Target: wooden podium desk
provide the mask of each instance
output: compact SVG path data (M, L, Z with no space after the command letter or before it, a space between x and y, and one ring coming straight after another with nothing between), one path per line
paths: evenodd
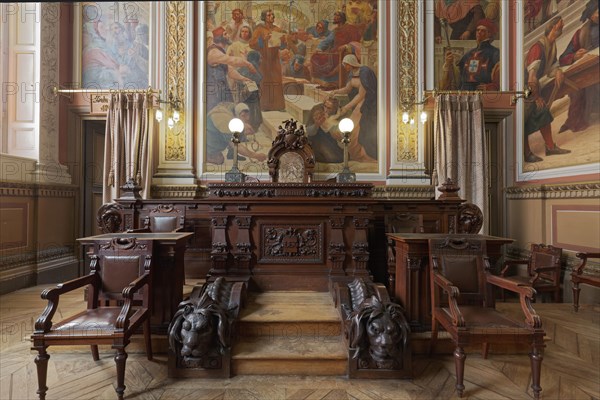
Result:
M405 309L407 319L413 331L427 331L431 329L431 307L429 257L428 240L452 236L448 234L402 233L387 233L388 237L394 240L396 257L394 287L390 289L390 296L394 297ZM478 237L486 240L487 255L493 268L498 258L502 255L501 246L513 242L513 239L483 235L461 235L454 236L469 237Z
M109 233L77 239L87 248L85 252L89 255L94 254L98 251L99 245L109 242L115 238L129 238L134 237L140 240L153 240L153 263L152 270L153 275L151 292L152 302L152 308L151 327L152 333L166 334L171 320L177 310L178 305L182 301L184 280L184 256L187 240L194 233L186 232L178 232L174 233Z

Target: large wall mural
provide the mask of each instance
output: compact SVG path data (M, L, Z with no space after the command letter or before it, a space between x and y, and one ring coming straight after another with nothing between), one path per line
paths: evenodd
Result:
M305 126L317 160L316 172L338 172L342 169L343 151L338 123L344 117L352 118L355 126L349 149L350 166L354 172L377 173L379 168L378 111L378 0L315 1L311 0L271 1L206 2L205 85L206 92L205 113L206 138L205 155L206 172L230 169L233 156L228 121L235 116L243 120L245 126L239 147L241 169L247 172L267 172L266 156L279 126L286 119L293 118Z
M599 27L598 0L526 0L524 4L523 38L524 83L533 89L533 96L524 102L523 125L523 170L528 172L586 165L600 162L600 111Z

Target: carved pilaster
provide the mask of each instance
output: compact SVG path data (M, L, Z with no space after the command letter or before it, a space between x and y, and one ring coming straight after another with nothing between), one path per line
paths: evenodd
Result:
M165 81L160 83L163 90L163 98L167 98L172 95L178 101L180 116L180 120L170 130L166 125L167 117L162 122L160 132L160 146L158 171L153 178L153 185L191 185L195 183L192 152L192 118L193 103L190 91L192 86L188 84L187 79L192 74L188 73L192 67L192 44L194 37L187 32L193 32L193 2L177 1L170 1L165 4L166 25L165 32L165 43L166 59L163 64L166 65L166 74Z
M369 218L354 218L353 221L355 228L355 235L352 247L353 270L350 275L357 277L370 277L370 274L367 268L367 264L369 259L369 246L367 238L368 236L368 230Z
M229 272L235 274L250 275L250 265L252 254L252 245L250 239L250 228L252 221L252 216L242 216L240 217L235 217L233 222L238 228L237 241L234 250L232 251L234 260L234 270Z
M214 276L225 275L227 272L228 247L226 232L227 224L228 220L227 216L220 216L211 218L212 232L212 238L211 261L212 266L209 275Z
M416 26L418 2L414 1L401 0L397 3L398 11L397 25L398 57L397 69L399 86L397 94L399 105L407 104L412 105L419 99L420 94L417 93L417 76L418 72L417 65L417 42L416 38L417 32ZM402 112L398 112L396 116L398 129L397 152L397 162L416 162L418 157L417 153L418 149L418 135L417 124L406 124L401 121Z
M40 98L39 147L38 163L36 163L36 170L32 173L34 181L45 183L62 184L71 184L71 177L66 166L59 163L59 138L58 134L59 124L59 102L52 92L52 87L58 87L59 78L58 74L59 60L59 25L57 21L60 11L60 3L38 3L41 8L41 25L40 64L44 66L40 70L40 87L43 92Z
M330 262L330 275L335 275L340 276L344 275L344 264L346 256L346 248L343 236L344 222L345 218L342 216L333 216L328 219L331 226L331 237L328 246L328 259Z

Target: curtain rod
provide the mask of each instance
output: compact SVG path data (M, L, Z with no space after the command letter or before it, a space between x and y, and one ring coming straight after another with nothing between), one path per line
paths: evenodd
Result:
M157 94L161 94L161 90L155 90L150 87L147 89L95 89L91 88L87 89L59 89L56 85L53 89L54 96L58 96L60 94L83 93L86 94L101 94L124 93L136 93Z
M466 94L478 94L480 95L484 93L495 94L512 94L511 100L511 104L516 104L517 100L522 98L526 99L530 97L532 93L531 87L527 87L524 91L483 91L479 90L475 91L457 90L426 90L422 92L425 94L430 94L434 96L440 94L455 94L459 95Z

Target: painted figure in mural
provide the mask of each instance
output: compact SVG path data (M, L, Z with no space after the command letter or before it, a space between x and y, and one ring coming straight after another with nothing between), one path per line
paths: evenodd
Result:
M311 61L313 77L325 83L338 83L339 79L339 62L340 54L350 53L354 53L360 49L360 41L362 37L362 32L358 26L347 23L346 14L341 11L334 12L333 23L336 26L331 33L322 40L317 47L317 51L311 56Z
M85 46L82 61L85 66L82 78L85 87L94 86L101 88L145 88L148 84L148 74L147 59L144 64L142 48L131 39L120 22L112 22L109 26L108 32L104 33L106 37L102 34L100 27L100 20L84 23ZM141 44L147 47L148 43L146 35L146 42ZM137 40L143 40L141 35ZM144 34L140 30L140 35Z
M570 150L559 148L553 140L551 123L553 118L549 108L548 99L542 98L540 81L541 77L553 78L556 89L560 87L565 79L562 72L557 66L557 58L556 39L562 34L563 26L563 21L561 17L555 17L546 26L544 36L529 49L525 60L526 68L525 74L528 86L532 89L532 96L525 101L524 120L524 161L529 162L538 162L544 159L534 154L530 149L528 136L539 130L545 142L545 156L556 155L571 153Z
M213 30L213 43L207 50L207 60L206 83L207 103L206 108L207 112L221 102L232 102L233 98L232 91L229 85L228 78L235 81L248 82L252 80L243 76L237 71L235 67L246 67L255 72L253 65L244 58L228 56L226 53L227 46L231 44L227 32L222 26Z
M346 11L348 22L351 24L364 24L368 23L371 19L372 9L371 4L366 0L348 0L346 4Z
M477 47L468 51L455 66L454 61L453 52L450 50L446 52L445 61L443 68L443 73L440 85L441 89L480 90L499 90L499 83L500 53L499 49L491 44L497 32L497 27L495 23L488 19L482 19L477 23L476 32Z
M439 23L440 19L445 20L453 31L450 34L450 40L465 40L474 39L478 22L486 16L480 0L436 0L435 9L436 23L434 28L437 43L441 43L441 27Z
M349 54L344 57L342 61L342 66L348 74L348 82L345 87L330 92L331 95L342 94L348 94L350 101L339 110L342 117L349 112L355 127L353 133L350 137L349 154L351 160L363 162L376 162L377 156L377 78L374 72L370 68L359 63L355 55Z
M260 97L262 111L277 111L285 109L285 101L283 92L282 75L279 52L281 48L285 48L286 40L285 31L274 23L276 17L272 9L262 11L261 16L262 23L256 26L250 42L250 47L261 54L261 67L260 71L263 77L260 88L261 98Z
M250 110L250 125L257 131L263 120L260 102L260 93L259 89L262 79L262 75L260 72L261 57L260 53L254 50L251 50L247 55L247 60L253 65L256 72L252 72L246 67L242 67L238 70L240 74L252 80L256 84L252 85L248 85L244 83L238 82L241 101L248 105Z
M566 49L559 58L559 62L561 66L568 66L583 58L589 51L599 47L599 19L598 0L590 0L583 11L580 20L583 24L574 34ZM595 84L576 91L569 92L570 101L567 119L560 129L559 133L569 130L576 132L585 130L589 125L587 118L589 106L598 110L598 84Z
M244 19L244 15L242 10L238 8L231 11L232 19L225 27L228 32L230 38L233 41L240 39L241 30L243 26L248 26L248 23Z
M303 79L309 82L311 81L311 74L309 69L305 64L304 66L305 58L301 55L296 55L285 65L284 72L284 76L295 77L293 78Z
M252 31L250 27L245 25L240 28L239 34L239 38L230 44L227 49L227 56L238 57L243 59L247 59L248 52L252 51L249 44L249 41L252 35ZM246 102L241 91L245 86L245 82L234 81L234 79L228 78L229 86L233 89L233 99L235 103ZM242 75L248 77L247 75L241 73L241 69L237 69ZM246 69L248 67L241 67Z
M306 32L314 38L317 39L325 39L328 35L333 34L328 30L329 21L324 19L316 22L315 26L312 26L306 29Z
M308 125L306 130L309 141L313 149L316 161L326 163L339 163L343 162L343 147L341 143L343 136L338 127L340 113L339 112L339 102L337 98L333 97L327 97L323 104L315 107L312 112L312 123Z
M248 106L243 103L236 104L229 102L222 102L217 105L207 113L206 134L206 162L220 165L224 163L223 150L228 149L228 158L232 158L232 151L233 145L231 142L232 134L229 130L229 123L232 118L237 117L244 122L244 130L239 138L241 142L238 146L239 155L238 160L243 161L247 159L244 156L252 158L262 162L266 160L266 155L252 151L244 142L247 142L247 135L256 134L250 123L250 111Z

